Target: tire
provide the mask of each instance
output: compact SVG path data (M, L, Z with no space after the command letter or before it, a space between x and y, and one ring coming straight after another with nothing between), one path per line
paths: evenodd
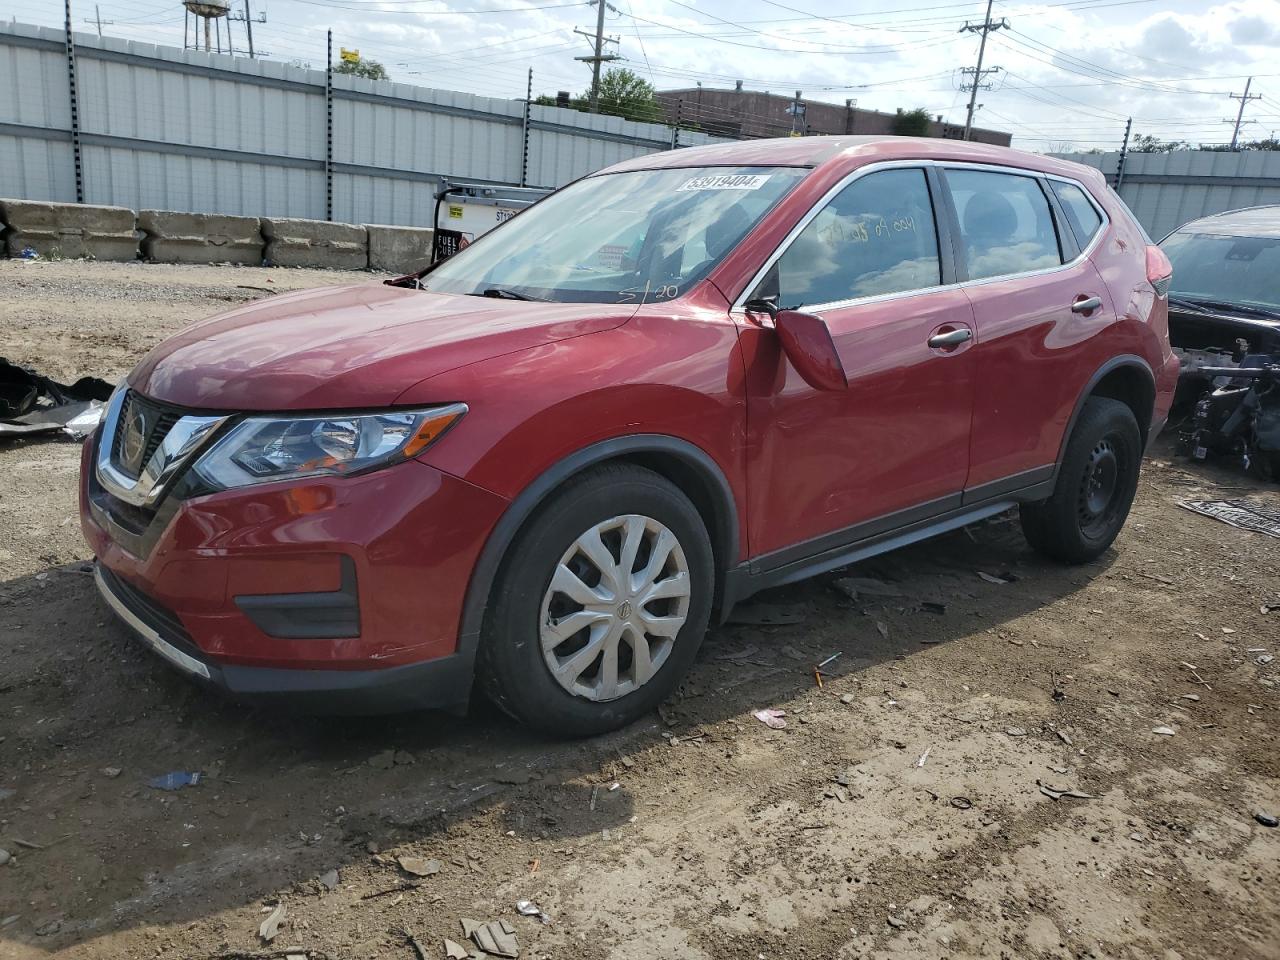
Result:
M710 539L696 508L680 490L651 470L629 464L603 464L570 480L538 510L510 547L496 579L481 640L477 675L490 700L520 723L557 737L586 737L618 729L651 711L670 694L692 664L709 623L714 586L714 560ZM634 542L628 582L623 583L624 550ZM644 595L657 591L658 598L645 602Z
M1053 495L1043 501L1020 506L1022 531L1032 547L1054 560L1075 564L1091 561L1108 549L1122 528L1136 493L1142 455L1142 438L1136 419L1127 404L1108 398L1093 397L1087 400L1070 437L1060 467Z

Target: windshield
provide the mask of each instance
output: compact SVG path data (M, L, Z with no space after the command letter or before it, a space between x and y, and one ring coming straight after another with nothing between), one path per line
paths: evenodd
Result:
M483 237L422 277L420 288L438 292L577 302L634 303L669 300L680 296L709 273L781 197L810 171L800 168L710 167L645 170L590 177L567 186Z
M1220 304L1232 304L1272 311L1280 310L1280 237L1240 237L1209 234L1174 233L1160 245L1174 266L1170 295L1176 298Z

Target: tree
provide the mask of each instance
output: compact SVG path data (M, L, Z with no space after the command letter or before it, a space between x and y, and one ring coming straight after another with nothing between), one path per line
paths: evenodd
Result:
M601 77L599 95L599 113L642 122L662 122L664 118L662 107L656 98L653 86L633 71L625 68L610 68ZM590 110L590 89L570 101L570 108L585 112ZM555 97L541 94L533 102L538 105L557 106Z
M894 135L916 137L930 137L931 121L930 113L922 107L907 112L899 113L894 117L891 128Z
M1162 141L1153 135L1136 135L1133 140L1129 150L1135 153L1162 153L1179 151L1191 149L1190 145L1185 141Z
M654 86L633 71L626 68L609 68L601 78L599 92L599 113L617 116L630 120L645 122L660 122L663 118L663 111L655 96ZM589 104L590 96L589 90L582 98Z
M389 74L383 65L378 61L361 59L356 61L342 61L332 69L334 73L352 75L372 80L389 80Z

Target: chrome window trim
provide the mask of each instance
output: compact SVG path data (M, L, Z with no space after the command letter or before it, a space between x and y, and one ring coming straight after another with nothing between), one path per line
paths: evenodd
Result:
M1013 279L1031 278L1068 270L1089 257L1099 246L1111 220L1082 182L1063 175L1046 173L1026 168L972 162L924 159L905 159L869 164L850 172L824 194L797 223L754 275L730 308L731 313L745 314L745 303L773 266L787 251L798 236L839 193L861 177L884 170L909 168L961 169L1010 174L1038 179L1054 179L1080 187L1102 219L1102 224L1086 247L1071 260L1058 265L1012 274L956 282L805 306L806 311L815 312L890 301L946 290L960 289ZM938 226L937 198L934 198L935 231ZM1045 197L1053 217L1053 206Z
M128 388L126 383L120 383L109 400L98 445L95 469L98 480L110 494L135 507L153 507L162 496L179 471L207 442L228 417L224 415L211 417L185 416L179 419L158 446L136 480L130 478L112 464L111 459L118 422Z

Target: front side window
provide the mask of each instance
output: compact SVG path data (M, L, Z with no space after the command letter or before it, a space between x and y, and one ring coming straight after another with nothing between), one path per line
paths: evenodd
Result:
M420 288L436 292L572 302L633 303L673 300L706 276L809 170L789 167L708 167L642 170L589 177L563 188L473 243L420 278Z
M758 295L777 295L779 309L792 309L934 287L941 283L938 237L929 190L923 169L903 169L875 172L855 180L815 216L775 264Z
M1061 204L1081 250L1084 250L1102 225L1102 218L1081 187L1061 181L1050 181L1052 188Z
M1049 204L1037 179L1022 175L951 168L946 176L958 215L970 279L981 279L1021 273L1060 265L1063 260Z

